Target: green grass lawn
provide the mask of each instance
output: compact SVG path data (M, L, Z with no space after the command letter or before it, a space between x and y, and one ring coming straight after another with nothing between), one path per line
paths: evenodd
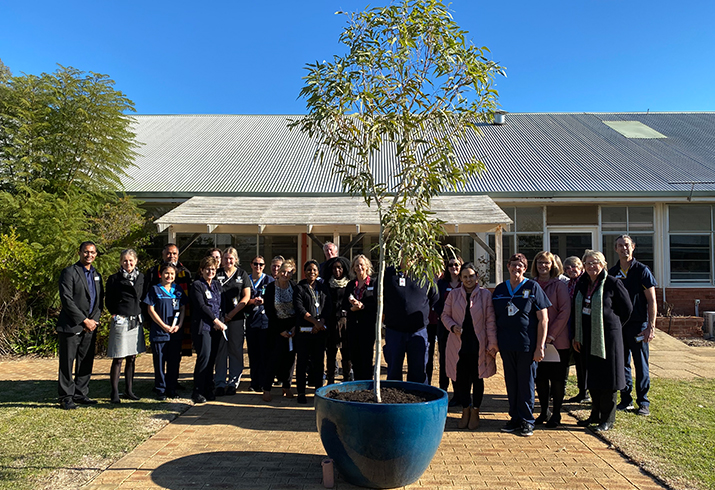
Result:
M137 380L136 391L139 395L148 397L136 402L124 401L119 405L111 405L105 397L98 405L67 411L57 408L57 381L0 381L0 489L27 489L44 487L50 482L54 488L76 487L144 441L188 407L185 403L159 402L150 397L153 381ZM92 396L102 396L103 391L108 391L108 380L91 381L90 390Z
M614 429L604 434L604 438L646 470L666 482L673 488L715 489L715 379L698 379L689 381L653 378L649 397L651 401L651 417L642 417L632 413L618 412ZM589 416L587 409L576 412L583 418Z

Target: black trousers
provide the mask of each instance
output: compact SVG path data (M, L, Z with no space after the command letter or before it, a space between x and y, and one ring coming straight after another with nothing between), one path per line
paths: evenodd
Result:
M355 380L372 380L374 374L373 367L375 344L375 334L374 329L369 326L365 329L361 329L356 326L348 326L347 335L350 354Z
M449 378L446 373L445 363L446 361L446 342L450 332L440 323L427 325L429 346L428 359L426 370L428 384L431 384L432 376L434 368L434 360L435 344L437 344L438 350L439 367L438 382L440 388L446 391L449 387Z
M195 351L196 349L197 357L194 372L194 386L193 393L206 396L213 393L214 385L214 366L219 344L219 337L222 337L222 332L212 328L209 332L205 331L201 332L192 329L192 338Z
M169 341L156 342L152 342L151 348L153 356L154 376L155 383L154 388L157 393L175 393L180 370L182 337L178 331L177 333L171 336Z
M305 394L306 390L306 376L308 376L309 382L313 387L319 387L323 385L324 360L326 345L326 336L324 332L315 334L309 333L298 333L294 338L294 343L297 355L296 366L296 385L298 394ZM310 372L307 371L310 366Z
M535 383L537 396L540 404L541 413L545 414L549 406L549 402L553 397L553 408L552 412L560 419L560 414L565 394L565 380L568 372L569 364L570 348L558 349L560 362L540 362L538 365Z
M89 392L89 382L92 374L96 337L96 332L83 331L79 334L59 332L59 361L58 394L60 401L72 398L78 398L87 397Z
M479 360L478 343L475 349L460 349L459 355L459 359L456 366L456 380L454 384L454 391L455 395L464 409L470 406L474 408L480 408L483 399L484 391L484 380L479 377Z
M592 399L591 420L600 424L608 422L613 423L615 422L618 390L605 390L589 389Z
M246 331L247 350L249 359L250 380L250 386L257 391L270 391L272 384L272 377L271 383L264 385L268 360L268 351L267 347L268 341L268 329L254 328L247 326Z
M289 389L291 385L292 372L296 357L295 348L291 351L289 348L290 343L288 338L281 336L280 333L269 332L267 342L267 362L265 367L264 376L262 383L265 390L270 390L275 376L281 382L283 388Z

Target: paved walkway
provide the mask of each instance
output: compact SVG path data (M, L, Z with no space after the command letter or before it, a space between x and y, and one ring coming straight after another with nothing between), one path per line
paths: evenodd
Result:
M167 488L172 490L204 488L289 489L321 489L322 470L320 464L325 455L316 430L311 395L307 407L278 396L279 389L274 389L274 402L262 402L260 394L243 391L234 396L191 408L144 443L111 466L85 488L93 490ZM499 375L487 380L481 428L474 432L457 430L460 412L454 411L449 414L442 443L428 470L410 489L483 488L499 488L660 489L659 484L589 431L576 427L574 418L564 413L562 427L558 429L537 429L532 437L524 438L498 431L508 417L504 412L507 406L503 378ZM715 376L715 349L690 347L660 332L652 344L651 361L653 376L686 378ZM56 360L0 361L0 380L51 379L56 378ZM151 357L146 355L139 357L137 372L151 373ZM96 364L98 376L107 376L109 360L99 359ZM182 378L186 380L194 363L182 362ZM341 489L356 488L342 480L336 474L336 487Z

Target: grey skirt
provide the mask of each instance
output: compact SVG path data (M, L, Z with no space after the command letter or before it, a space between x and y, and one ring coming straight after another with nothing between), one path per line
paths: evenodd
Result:
M137 317L127 317L118 315L114 315L111 320L107 356L111 358L122 358L140 353L145 352L145 343L142 325Z

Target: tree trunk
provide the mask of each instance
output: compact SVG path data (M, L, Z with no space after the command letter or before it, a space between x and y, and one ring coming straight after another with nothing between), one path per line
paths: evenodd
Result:
M374 390L377 402L381 404L380 383L381 361L381 353L382 335L381 335L383 311L384 307L383 303L385 258L384 228L381 218L379 237L379 252L378 275L378 295L377 299L378 303L377 315L375 327L375 354L374 377Z

